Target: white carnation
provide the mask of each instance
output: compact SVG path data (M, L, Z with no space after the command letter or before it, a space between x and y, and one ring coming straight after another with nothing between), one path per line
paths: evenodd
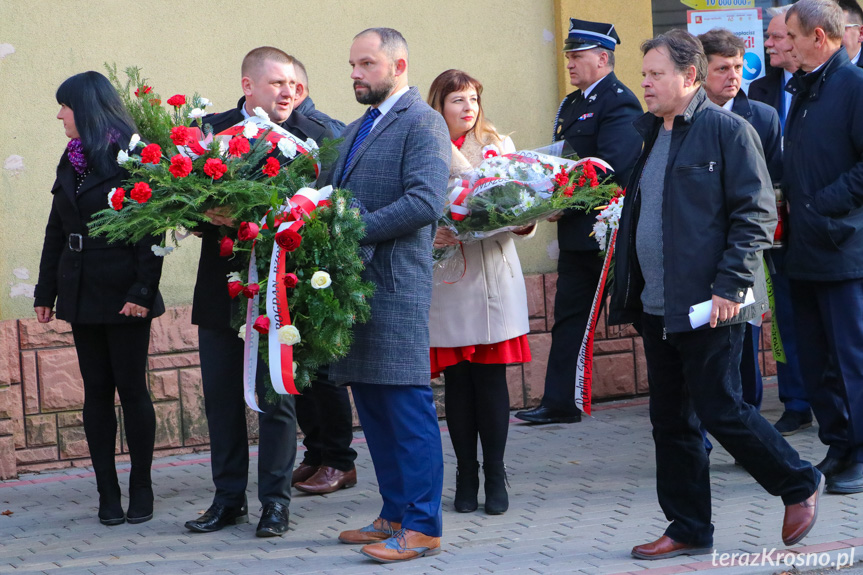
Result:
M285 137L278 141L277 145L279 150L284 157L290 159L294 158L297 153L297 145L291 138Z
M206 98L200 97L199 100L200 105L204 107L208 107L213 105L213 104L210 100Z
M123 165L131 159L125 150L120 150L117 155L117 161L118 165L122 166Z
M255 123L251 122L245 122L243 129L243 136L248 139L251 139L256 137L258 133L259 129Z
M163 247L155 244L151 246L151 249L156 256L160 257L164 257L171 253L174 249L174 247L168 246Z
M269 115L260 107L256 107L253 109L253 113L258 117L266 121L270 121Z
M246 324L243 324L240 328L238 334L238 338L243 339L241 340L245 341L246 331Z
M131 138L128 146L128 150L131 151L135 149L138 145L139 144L141 139L139 135L140 134L134 133Z
M203 109L199 108L194 108L189 112L188 116L189 118L197 120L203 117L206 113Z
M236 272L231 272L227 274L228 282L242 282L242 279L239 273L235 271Z

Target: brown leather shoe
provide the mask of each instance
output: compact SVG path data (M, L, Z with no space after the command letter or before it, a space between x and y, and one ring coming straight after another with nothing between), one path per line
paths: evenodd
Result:
M356 467L346 472L330 467L324 466L320 466L316 472L307 480L294 484L294 487L300 491L307 493L320 495L332 493L340 489L354 487L357 483Z
M712 552L712 547L698 547L677 542L664 534L658 540L645 544L634 547L631 552L632 556L639 559L654 560L664 559L681 555L697 555L708 554Z
M385 541L364 546L361 551L365 555L381 563L392 563L406 561L421 557L435 555L440 553L440 537L428 536L419 532L407 529L402 529Z
M312 466L302 462L292 473L291 484L292 486L305 481L312 477L319 468L319 466Z
M379 542L388 539L401 529L401 524L396 522L391 522L380 517L378 517L373 523L360 529L344 531L339 534L339 542L347 544L366 544Z
M811 530L817 519L818 507L819 499L825 488L825 479L824 475L819 473L820 477L818 486L813 494L807 499L800 503L786 506L782 530L782 538L785 545L790 546L800 542Z

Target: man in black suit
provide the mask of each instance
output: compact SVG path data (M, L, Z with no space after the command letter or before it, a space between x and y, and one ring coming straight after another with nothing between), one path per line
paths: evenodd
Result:
M219 256L221 236L233 233L235 224L227 211L208 213L213 224L203 224L198 231L203 239L193 304L192 323L198 325L199 346L205 405L211 444L212 472L216 491L213 504L203 515L186 523L185 527L194 532L214 532L230 524L248 522L246 495L249 457L245 406L243 396L243 342L230 322L239 309L226 290L226 274L240 270L235 260ZM311 138L319 142L332 134L328 129L293 111L297 79L292 57L276 48L260 47L248 53L242 63L242 87L244 95L235 109L204 117L201 124L210 124L216 134L254 115L255 108L262 107L271 120L303 140ZM258 371L258 395L263 411L259 416L258 494L262 507L262 515L256 531L258 537L279 536L287 532L291 474L296 452L296 423L294 397L282 395L273 405L266 401L267 389L266 368L260 364Z
M585 21L572 18L564 49L571 84L579 88L562 100L555 123L554 141L565 140L564 153L574 153L581 157L595 156L608 162L615 171L614 178L621 186L625 183L642 147L642 141L631 123L643 114L641 106L633 92L618 80L614 73L614 50L620 40L612 24ZM575 379L578 351L588 324L592 300L600 278L603 261L599 256L597 243L591 236L595 215L574 210L550 221L558 221L558 241L560 250L551 347L547 369L544 395L540 406L531 410L517 412L515 417L533 423L571 423L580 421L581 413L575 405Z
M798 362L797 341L788 277L785 272L785 247L780 246L768 251L774 268L771 270L774 292L774 316L779 328L780 335L787 362L777 362L777 377L780 400L784 403L784 412L774 426L783 436L790 436L805 428L811 427L813 419L805 382ZM788 39L785 15L790 6L768 9L772 17L767 30L767 38L764 43L771 67L767 75L750 83L748 95L751 100L761 102L773 107L779 115L780 129L783 133L792 98L791 93L786 91L785 87L798 67L791 55L791 45Z
M861 58L861 41L863 41L863 31L860 30L863 25L863 11L856 0L838 0L838 3L842 9L845 17L845 29L843 37L843 45L847 52L851 63L859 67L863 67L863 58Z

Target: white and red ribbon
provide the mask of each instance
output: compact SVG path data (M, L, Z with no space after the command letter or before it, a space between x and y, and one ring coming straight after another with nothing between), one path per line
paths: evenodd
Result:
M271 130L265 139L275 148L279 141L285 138L289 139L296 145L298 154L309 154L312 150L310 145L315 143L311 140L302 140L276 123L266 120L257 116L253 116L239 122L216 135L216 137L222 138L226 143L235 136L242 135L246 124L252 123L258 126L258 133L253 137L256 138L268 130ZM321 166L319 161L315 163L315 172L316 176L320 175Z
M259 293L252 298L247 303L244 345L244 397L247 405L252 409L259 412L263 412L258 406L255 395L258 358L258 347L259 333L252 328L258 315L258 310ZM254 243L253 244L250 258L248 284L257 283L258 279Z
M617 231L619 230L615 229L609 242L604 261L602 272L592 303L589 320L578 355L575 383L575 402L578 409L587 414L591 415L592 378L594 333L598 320L600 304L604 295L605 285L612 259Z

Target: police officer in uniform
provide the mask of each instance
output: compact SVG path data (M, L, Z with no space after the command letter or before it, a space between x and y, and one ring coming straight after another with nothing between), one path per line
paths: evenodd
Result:
M564 48L571 84L578 89L567 96L560 105L554 127L554 141L564 140L564 155L575 154L580 157L598 157L609 163L615 171L613 179L621 185L625 184L641 150L642 141L632 124L643 112L639 101L630 89L618 80L614 73L614 51L620 40L613 24L593 22L571 18L569 32ZM516 417L532 423L571 423L580 421L581 415L575 404L575 375L578 352L588 323L592 301L601 274L602 262L596 241L590 236L595 219L595 214L572 210L558 218L558 239L560 251L551 348L548 362L544 396L540 406L531 410L517 412Z

